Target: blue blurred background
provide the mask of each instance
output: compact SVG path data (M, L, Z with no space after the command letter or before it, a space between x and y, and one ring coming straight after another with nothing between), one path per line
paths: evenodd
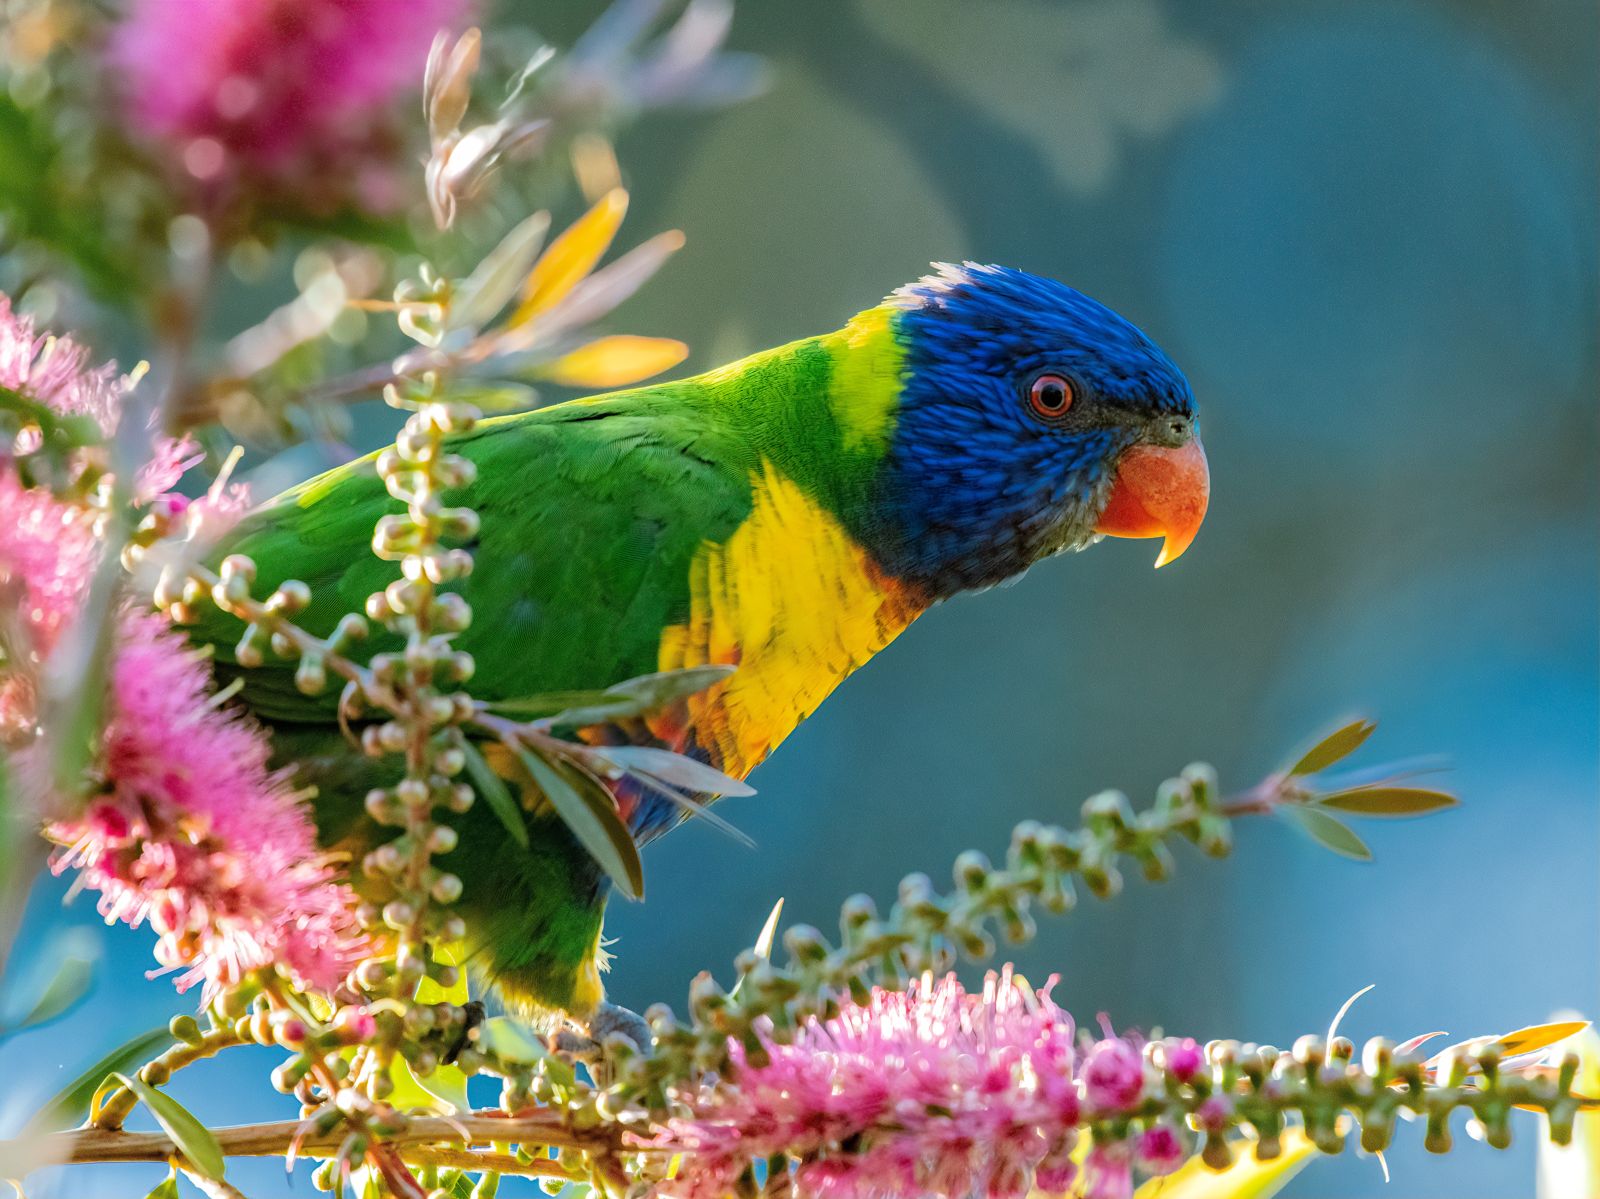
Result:
M1344 1025L1350 1036L1501 1032L1569 1007L1600 1014L1597 642L1596 8L1589 0L1507 3L959 0L743 5L733 45L767 54L776 69L768 95L723 114L656 118L619 143L638 230L681 226L690 246L626 312L630 328L685 338L699 368L838 323L939 258L1004 262L1064 279L1135 318L1185 367L1200 399L1215 488L1208 525L1181 564L1154 575L1150 543L1117 542L1042 566L1017 585L939 608L849 683L753 779L762 794L721 808L759 844L753 853L693 823L649 851L650 902L614 908L612 998L635 1007L681 997L696 970L726 967L781 895L788 919L831 927L840 899L863 888L886 900L905 871L943 872L970 845L1000 854L1016 820L1073 821L1082 796L1113 785L1140 799L1185 762L1204 757L1242 788L1344 714L1382 719L1366 757L1447 754L1463 808L1423 823L1365 824L1377 862L1341 861L1277 824L1247 824L1226 864L1183 853L1178 879L1050 920L1017 960L1032 978L1060 972L1058 995L1082 1020L1286 1044L1373 982ZM190 1006L144 978L149 934L101 927L87 900L64 908L54 881L36 894L18 963L61 952L52 933L68 927L103 944L98 984L86 1006L0 1048L0 1073L46 1084L5 1089L8 1123L114 1042ZM1467 1141L1438 1161L1402 1132L1387 1189L1376 1161L1353 1156L1314 1163L1287 1193L1298 1196L1512 1197L1533 1195L1533 1119L1506 1154ZM173 1092L228 1123L293 1114L263 1083L274 1054L246 1051L184 1073ZM96 1167L34 1186L34 1194L136 1194L158 1180L158 1167ZM503 11L562 43L584 28L598 6L522 4ZM250 1196L310 1192L266 1161L229 1169Z

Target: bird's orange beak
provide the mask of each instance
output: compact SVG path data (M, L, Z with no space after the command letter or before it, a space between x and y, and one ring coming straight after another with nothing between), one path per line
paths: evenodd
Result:
M1122 453L1107 504L1094 531L1122 538L1164 538L1164 545L1155 564L1158 568L1179 558L1193 541L1203 521L1209 500L1209 469L1203 447L1197 437L1176 448L1137 445Z

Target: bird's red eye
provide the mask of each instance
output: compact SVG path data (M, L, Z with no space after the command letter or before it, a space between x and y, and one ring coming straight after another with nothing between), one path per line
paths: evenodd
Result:
M1074 399L1072 384L1063 376L1052 373L1043 373L1034 378L1029 389L1029 404L1035 415L1046 420L1056 420L1065 415L1071 407Z

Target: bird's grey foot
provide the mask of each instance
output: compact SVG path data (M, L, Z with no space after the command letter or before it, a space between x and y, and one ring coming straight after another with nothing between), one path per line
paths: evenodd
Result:
M591 1019L588 1030L591 1038L603 1047L611 1036L618 1034L628 1038L638 1053L647 1054L651 1052L653 1038L648 1023L637 1013L623 1006L602 1002Z
M630 1053L647 1055L651 1052L653 1039L648 1024L640 1015L625 1007L602 1001L583 1032L570 1028L559 1031L550 1038L550 1049L586 1063L597 1084L603 1087L613 1081L617 1056Z

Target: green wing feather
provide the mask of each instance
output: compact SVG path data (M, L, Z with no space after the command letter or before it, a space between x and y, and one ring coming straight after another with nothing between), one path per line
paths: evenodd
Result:
M485 422L449 445L479 468L472 490L446 499L470 504L482 519L471 576L453 585L474 609L471 626L454 643L475 657L474 697L494 701L559 691L601 688L657 669L661 631L687 615L689 564L703 542L724 540L750 512L754 451L691 384L671 384ZM466 918L474 964L514 1004L585 1014L601 994L596 970L605 893L599 870L560 820L547 813L529 815L530 845L508 838L485 803L458 819L459 847L439 861L467 884L457 909ZM257 596L294 577L310 586L313 603L295 621L321 637L399 575L396 564L375 558L369 545L376 520L401 506L388 495L370 457L315 478L247 517L217 554L246 553L257 563ZM277 757L318 788L315 811L323 844L360 852L377 830L361 817L367 788L392 783L392 764L365 759L337 730L337 688L321 696L305 696L293 686L294 662L270 657L262 667L239 669L234 653L243 625L213 609L189 632L194 641L214 646L219 674L243 680L242 699L273 728ZM377 628L351 652L361 660L401 642Z
M472 626L454 642L477 659L472 694L491 701L562 690L597 688L656 669L661 631L686 616L688 564L701 543L725 539L748 514L754 457L748 445L699 403L691 386L669 385L484 422L449 445L479 468L471 492L445 498L472 505L482 520L471 576L453 586L473 607ZM313 604L295 620L316 635L328 635L343 613L361 610L367 596L399 577L395 564L378 559L369 550L373 526L383 513L401 511L367 457L302 484L248 517L218 554L245 553L258 565L257 595L293 577L309 584ZM337 692L309 698L293 686L293 662L270 658L263 667L240 671L246 700L259 716L274 722L332 722L336 714ZM194 640L213 644L221 670L230 674L242 625L214 610L190 633ZM399 641L382 631L354 653L362 659Z

